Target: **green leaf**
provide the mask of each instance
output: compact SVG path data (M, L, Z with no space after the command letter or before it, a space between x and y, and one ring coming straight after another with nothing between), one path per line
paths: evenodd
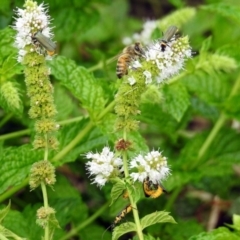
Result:
M220 3L211 4L203 6L200 7L204 10L206 10L212 12L215 14L219 14L230 19L231 20L233 20L236 24L240 24L240 8L239 6L235 6L232 4L220 2Z
M124 183L122 182L117 182L117 183L113 185L111 192L111 201L110 206L122 195L124 190L126 190L126 187Z
M104 97L104 93L102 88L100 84L96 81L92 74L89 73L85 68L81 67L76 67L73 61L63 57L57 57L51 65L53 75L58 79L59 79L64 86L69 89L74 96L81 101L83 107L87 109L94 119L95 119L104 108L107 101Z
M18 87L13 82L9 81L5 81L1 86L0 84L0 106L7 112L12 113L17 116L20 117L22 116L23 110L23 103L20 97L20 92Z
M240 215L234 214L233 215L233 224L236 230L237 229L239 232L240 230Z
M185 87L182 84L178 83L174 83L176 84L169 85L165 85L163 89L164 96L163 97L165 101L164 102L164 109L169 113L178 121L180 121L187 109L190 103L189 98L188 92L187 92Z
M9 203L4 209L0 210L0 224L1 224L4 218L5 218L9 211L11 206L11 202L9 200Z
M0 177L0 193L4 192L6 190L11 186L16 186L28 176L32 164L37 161L41 160L44 154L40 151L33 150L31 146L29 145L23 145L19 147L12 147L6 148L1 152L0 159L1 170L2 170Z
M10 210L9 213L4 220L4 226L11 231L16 235L23 237L27 237L28 235L28 225L26 220L21 212L14 210ZM13 239L15 239L14 237Z
M156 238L152 236L149 234L148 235L144 235L144 240L160 240L160 238ZM136 240L134 239L138 240L138 238L134 238L133 240Z
M112 240L116 240L123 235L129 232L136 232L136 227L135 223L131 222L126 222L128 223L124 223L114 228L113 234L112 236Z
M172 223L176 223L172 216L170 216L168 212L162 211L156 211L156 212L149 214L145 216L140 220L142 228L143 229L154 224L159 223L168 222Z
M190 237L189 240L237 240L240 238L237 235L229 231L230 230L224 227L220 227L220 228L212 230L211 232L206 233L206 232Z

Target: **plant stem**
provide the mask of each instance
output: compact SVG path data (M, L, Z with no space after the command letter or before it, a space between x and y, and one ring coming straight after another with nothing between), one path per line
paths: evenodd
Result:
M44 207L47 209L49 207L48 203L48 199L46 186L44 182L41 182L41 186L43 197ZM48 240L49 238L49 224L47 221L47 224L45 228L44 229L45 234L44 236L44 240Z
M106 203L97 211L85 221L80 224L74 228L64 236L61 238L59 239L61 240L65 240L69 239L75 235L82 229L86 227L86 226L90 224L99 216L109 207L110 201Z
M165 209L165 211L169 211L171 208L173 204L178 196L182 189L182 187L176 187L178 188L174 189L173 193L171 193L171 195L169 199L165 205L163 209Z
M2 234L0 232L0 240L8 240L8 238L7 238Z
M22 130L11 133L1 135L0 137L0 141L6 140L9 139L18 137L29 134L30 133L30 129L24 129L26 130ZM80 117L78 117L70 119L65 120L58 122L58 124L63 125L65 125L73 122L77 122L83 119L84 117L82 116Z
M27 178L23 180L20 184L9 189L7 191L0 195L0 203L4 201L10 197L12 195L27 185L29 181L29 178Z
M136 225L136 229L138 236L139 240L143 240L142 228L140 222L137 206L135 202L134 200L133 202L133 197L132 197L130 189L128 189L128 192L129 198L132 208L134 219ZM127 157L127 153L125 150L122 155L123 159L123 165L125 177L127 180L129 176L128 165ZM123 138L126 142L127 136L126 132L124 129L123 136Z
M192 168L194 168L199 165L202 161L203 160L202 158L214 140L219 131L224 124L227 119L227 117L223 111L220 115L220 116L214 126L207 138L201 147L198 153L198 156L196 160L193 164ZM228 98L229 99L236 94L240 86L240 75L239 75L236 81Z
M90 132L95 125L90 121L80 133L64 148L56 155L53 157L52 162L56 162L63 158L68 152L72 149L86 136L88 132ZM98 117L97 120L101 120L104 115L110 111L113 107L115 103L113 101L106 107Z
M12 114L7 114L0 122L0 127L1 127L14 115Z

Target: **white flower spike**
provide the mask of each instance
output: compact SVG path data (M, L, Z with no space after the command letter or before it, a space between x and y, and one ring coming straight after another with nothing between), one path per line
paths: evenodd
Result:
M170 174L170 170L167 164L167 158L163 156L161 152L153 150L146 155L145 156L141 155L141 154L136 157L130 161L130 169L133 169L138 171L136 172L132 172L130 175L134 181L136 181L143 182L147 177L153 184L157 184L159 183L163 180Z
M50 21L50 17L47 14L47 8L43 4L37 5L37 3L32 1L33 0L27 0L25 4L25 9L20 9L19 7L16 11L17 18L16 16L16 20L13 26L13 27L17 32L15 43L16 47L19 49L18 62L22 62L24 57L28 51L38 51L38 49L34 46L33 42L33 38L34 34L40 31L48 38L50 38L54 35L51 33L51 29L49 26ZM26 46L30 46L28 45L32 45L32 48L26 48Z
M86 154L86 158L88 159L92 159L93 160L86 163L86 167L89 172L89 176L94 176L93 182L91 183L95 183L100 187L104 186L107 181L111 178L113 178L117 176L123 172L123 171L122 167L123 163L121 158L115 157L113 152L111 152L109 147L104 147L101 153L94 153L90 152Z

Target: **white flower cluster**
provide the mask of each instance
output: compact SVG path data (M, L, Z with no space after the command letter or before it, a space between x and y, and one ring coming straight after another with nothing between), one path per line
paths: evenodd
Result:
M137 171L138 172L133 172L129 175L134 179L132 180L137 181L143 182L145 178L149 178L149 179L152 183L157 184L160 182L170 174L170 170L167 164L167 158L163 156L162 156L161 152L157 151L151 151L146 155L144 156L140 154L138 156L131 160L130 165L130 169L136 169Z
M94 177L93 183L95 183L101 187L105 185L105 184L109 179L117 176L123 171L122 167L123 163L121 158L115 157L113 152L111 152L109 147L104 147L101 153L92 153L90 152L86 154L86 158L88 159L92 159L93 160L86 163L86 167L89 172L90 176L94 175L95 179Z
M183 68L186 58L190 58L192 56L192 52L190 46L187 44L183 45L182 42L183 38L179 39L174 39L168 42L164 51L162 51L162 45L161 47L160 41L156 42L155 42L151 45L150 45L145 53L146 61L152 62L152 63L156 64L157 67L159 71L159 75L156 78L157 83L160 83L176 74Z
M162 156L161 152L157 151L150 151L147 155L143 156L141 154L131 160L130 159L130 164L129 168L133 171L130 175L133 181L137 181L143 182L147 177L154 185L159 183L170 174L170 170L168 166L166 157ZM86 167L88 171L90 176L94 175L93 182L94 183L101 187L104 186L107 181L114 177L118 177L123 171L122 165L123 165L122 159L114 156L114 153L110 151L109 147L104 147L101 153L86 153L86 158L92 160L86 163Z
M190 46L188 42L188 37L177 38L174 36L170 41L164 42L160 39L149 45L145 47L143 60L139 64L139 60L134 61L130 64L129 69L135 70L139 68L143 70L142 74L145 79L145 83L146 85L154 83L160 84L165 80L170 78L177 74L184 66L186 59L192 57L192 51ZM134 85L137 81L130 73L128 79L129 85ZM162 48L164 44L164 49Z
M19 49L18 62L22 62L24 55L25 57L26 51L25 47L28 45L33 44L32 36L38 31L41 31L46 37L51 38L52 36L51 30L48 26L50 22L50 18L47 14L47 10L45 6L43 4L37 5L37 3L30 0L27 0L25 4L26 9L22 9L18 8L16 12L17 17L15 17L16 20L13 26L13 27L17 32L15 43L16 47ZM37 49L33 47L30 51L37 51Z

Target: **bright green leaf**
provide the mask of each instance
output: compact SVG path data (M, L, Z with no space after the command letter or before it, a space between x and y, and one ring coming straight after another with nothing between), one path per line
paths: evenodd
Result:
M122 182L117 182L117 183L113 185L111 192L111 201L110 206L122 195L124 190L126 190L126 187L124 183Z
M5 208L0 210L0 222L1 224L4 218L5 218L9 211L11 206L11 202L9 200L9 203Z
M190 237L189 240L239 240L239 236L229 231L230 230L224 227L220 227L220 228L212 230L213 231L206 233L208 232L201 233L197 235Z
M172 216L170 216L168 212L162 211L159 211L152 213L145 216L141 219L141 223L142 229L143 229L154 224L159 223L167 222L172 223L176 223Z
M180 121L187 109L190 103L189 98L188 92L187 92L185 87L181 84L180 83L176 83L176 84L169 85L165 85L163 89L164 96L163 97L165 101L164 102L164 107L165 111L169 113L178 121Z
M123 235L129 232L136 232L136 227L135 223L131 222L126 222L128 223L124 223L114 228L113 234L112 236L112 240L116 240Z

